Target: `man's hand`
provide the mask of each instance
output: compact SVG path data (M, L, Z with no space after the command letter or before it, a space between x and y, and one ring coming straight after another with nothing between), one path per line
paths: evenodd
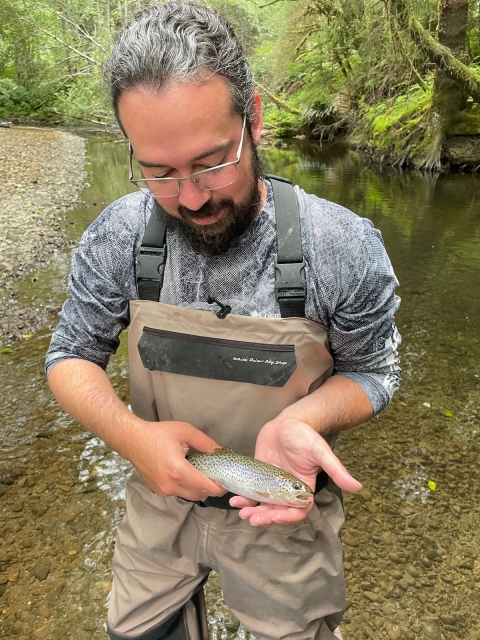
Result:
M151 422L141 421L141 426L138 432L139 436L132 445L128 458L151 489L159 495L166 496L174 495L191 500L203 500L210 496L221 496L227 491L205 476L188 462L185 457L191 447L203 452L211 452L220 445L205 434L188 423L172 421L166 422Z
M266 424L259 433L254 457L286 470L305 482L314 490L317 472L322 469L329 475L340 488L350 491L359 491L362 485L352 477L332 451L325 439L306 423L294 418L285 417L276 419ZM290 507L260 503L257 507L253 501L236 495L230 502L231 506L240 507L239 516L243 519L249 519L252 526L267 526L275 524L296 523L306 518L313 505L304 508Z
M176 495L191 500L202 500L209 496L222 495L227 492L184 460L190 447L202 452L211 451L218 446L216 442L190 424L183 422L151 422L137 418L116 395L105 372L94 363L79 359L68 359L55 365L49 375L48 381L57 400L66 411L114 450L133 464L152 491L160 495Z

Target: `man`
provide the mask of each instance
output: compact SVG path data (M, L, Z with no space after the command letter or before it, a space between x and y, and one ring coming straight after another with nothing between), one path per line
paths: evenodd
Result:
M84 234L73 261L68 297L46 359L49 383L61 406L136 467L128 484L126 515L118 530L109 616L109 638L161 639L208 638L201 587L212 569L219 573L226 602L257 639L333 640L345 606L339 532L344 520L338 488L354 491L360 488L330 449L337 432L368 420L387 404L400 379L396 349L400 340L392 319L399 303L394 293L397 283L378 232L371 223L338 206L285 185L279 197L279 181L263 179L256 151L262 127L261 103L247 63L231 28L213 11L194 5L173 2L143 11L120 33L108 65L113 108L131 147L131 180L144 191L126 196L109 206ZM258 504L239 496L222 498L225 491L194 468L185 457L189 450L210 451L222 444L284 468L317 489L314 503L305 508ZM103 369L128 324L132 413L116 396ZM290 202L284 217L284 198Z

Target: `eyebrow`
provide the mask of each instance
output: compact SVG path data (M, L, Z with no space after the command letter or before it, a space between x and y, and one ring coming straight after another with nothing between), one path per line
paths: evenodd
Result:
M231 140L229 143L217 145L198 155L191 160L192 163L210 156L221 151L225 150L229 147L231 147L233 143ZM160 163L156 163L145 161L139 159L137 161L139 165L148 168L154 168L167 167L171 165L164 165Z

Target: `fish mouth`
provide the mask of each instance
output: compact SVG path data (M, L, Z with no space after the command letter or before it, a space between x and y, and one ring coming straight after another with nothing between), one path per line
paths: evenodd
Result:
M313 494L305 493L301 493L294 496L294 500L296 504L296 506L307 506L312 503L314 498Z

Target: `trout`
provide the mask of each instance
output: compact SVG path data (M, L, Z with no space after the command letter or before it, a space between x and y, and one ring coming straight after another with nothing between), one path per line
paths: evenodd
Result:
M209 453L198 453L187 456L187 460L207 477L233 493L259 502L299 507L305 507L312 503L313 497L313 491L306 483L280 468L248 456L243 455L227 447L220 447Z

